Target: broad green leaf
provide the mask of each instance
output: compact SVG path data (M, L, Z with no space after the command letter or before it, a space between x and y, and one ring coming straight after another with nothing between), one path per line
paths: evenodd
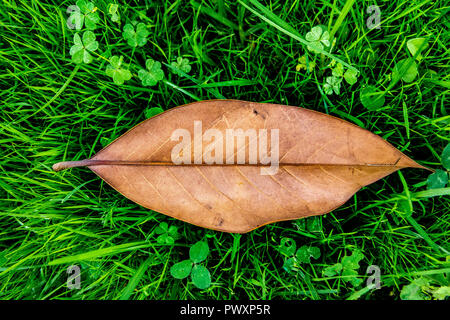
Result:
M171 236L166 233L165 234L161 234L157 239L157 242L160 244L164 244L171 245L175 243L175 241Z
M428 48L427 40L424 38L415 38L407 41L407 48L413 57L420 48L422 52L427 46ZM419 53L416 58L417 60L421 60L423 58L422 57L421 53ZM421 47L422 45L422 49Z
M139 23L136 27L136 31L132 24L127 24L125 25L123 30L123 34L122 34L124 38L131 47L144 46L147 42L147 37L150 33L147 29L146 25L143 23Z
M130 71L126 69L123 69L122 66L123 57L114 56L110 58L110 65L107 66L106 71L106 75L112 77L115 84L120 85L121 85L126 81L130 80L132 75Z
M449 177L446 171L439 169L435 172L431 174L430 174L427 180L427 188L430 189L445 188L449 180Z
M193 263L189 260L184 260L180 262L175 264L170 268L170 272L173 277L177 279L183 279L187 277L188 277L191 272Z
M376 110L384 106L385 101L385 97L383 92L378 91L376 87L371 85L364 87L360 92L360 99L363 106L372 111Z
M450 170L450 143L448 143L446 147L444 149L441 155L441 162L444 168L445 168L448 170Z
M146 62L146 70L142 69L138 71L138 76L144 86L152 86L156 85L158 81L162 80L164 77L164 73L162 69L161 71L161 66L160 62L152 60L153 59L148 59Z
M211 279L210 274L207 268L201 265L196 265L192 268L191 277L191 278L195 286L200 289L205 289L211 286Z
M158 107L152 107L154 108L150 108L146 109L145 114L146 118L150 118L154 116L163 112L165 111L162 108Z
M191 247L189 252L190 258L193 262L197 263L201 262L205 260L209 252L209 248L207 243L204 241L200 241L196 243Z
M393 72L392 78L393 76L393 81L396 81L400 79L400 78L404 81L408 83L413 82L416 77L418 73L417 66L416 62L411 58L401 59L394 67Z
M296 245L295 241L290 238L282 238L280 244L279 249L280 253L281 253L289 257L295 255Z

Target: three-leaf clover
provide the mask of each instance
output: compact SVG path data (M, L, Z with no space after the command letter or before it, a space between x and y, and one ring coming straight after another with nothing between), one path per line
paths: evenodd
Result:
M156 85L158 81L162 80L164 77L164 73L162 69L161 71L161 63L152 59L148 59L146 62L146 70L142 69L138 71L138 76L144 86L152 86Z
M160 225L155 228L155 233L159 235L157 239L157 242L161 244L174 244L175 240L179 238L177 227L173 226L169 227L167 223L163 221Z
M296 250L296 243L290 238L282 238L280 244L279 251L288 258L284 262L283 267L287 272L291 272L293 268L302 263L310 263L310 258L318 259L321 254L319 248L310 246L303 246Z
M130 80L132 75L130 71L122 68L123 56L117 57L119 56L112 56L110 59L110 63L106 68L106 75L112 77L115 84L121 85L122 84L126 81Z
M69 18L68 22L78 30L82 29L84 23L88 30L92 30L96 29L96 24L101 20L98 14L97 9L92 2L82 0L76 1L76 6Z
M147 42L147 36L150 34L145 24L143 23L139 23L136 27L136 31L132 24L126 24L123 29L123 34L122 34L124 38L131 47L144 46Z
M188 73L191 71L191 65L189 64L189 60L186 58L181 57L177 57L177 58L176 62L172 62L171 65L174 69L172 69L172 72L175 73L180 74L178 70L180 70L187 74Z
M328 31L324 31L321 26L316 26L311 29L311 31L306 34L305 39L311 43L307 47L307 49L313 52L318 53L320 52L315 49L317 49L323 50L324 46L329 47L330 45L330 36Z
M191 275L191 279L195 285L200 289L204 289L208 288L211 284L211 278L210 274L208 270L205 266L197 264L205 260L209 253L209 248L207 243L203 241L199 241L192 246L189 251L189 255L190 259L184 260L180 262L175 264L171 267L170 272L173 277L177 279L183 279Z
M357 286L362 283L363 280L357 277L358 276L359 262L365 257L359 250L355 250L351 256L345 256L342 258L340 263L337 263L331 266L326 267L323 271L323 276L332 276L339 275L343 276L343 281L350 282L353 286Z
M333 76L326 77L326 82L323 86L323 87L325 94L329 95L333 94L333 92L339 95L342 80L343 79L338 77L333 75Z
M108 11L111 16L111 21L115 22L119 22L120 20L120 16L118 12L118 4L113 4L112 2L109 6Z
M89 52L95 52L98 48L98 43L96 40L95 34L91 31L86 31L83 33L82 40L78 32L74 36L74 44L70 50L70 54L72 57L72 61L80 65L83 61L85 64L92 62L93 58Z

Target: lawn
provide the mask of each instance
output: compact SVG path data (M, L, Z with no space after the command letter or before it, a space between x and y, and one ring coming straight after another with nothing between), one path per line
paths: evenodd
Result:
M449 5L444 1L263 1L247 0L229 2L220 0L112 1L76 1L5 0L0 3L0 151L0 299L328 299L444 299L450 295L450 216L448 176L450 119L449 110ZM378 135L421 164L438 171L439 179L422 169L403 169L362 189L343 205L326 215L270 224L245 234L229 234L201 228L144 208L122 196L87 168L76 168L54 173L52 166L55 162L86 159L140 122L158 113L183 104L210 99L234 99L298 106L333 115L362 127ZM180 279L173 266L189 258L210 274L210 283L193 275ZM81 271L80 283L70 277Z

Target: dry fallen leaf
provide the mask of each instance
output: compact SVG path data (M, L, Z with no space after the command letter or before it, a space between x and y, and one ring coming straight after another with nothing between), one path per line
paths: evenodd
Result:
M342 205L359 189L400 169L408 167L423 168L380 137L346 121L308 109L281 105L231 100L213 100L192 103L171 109L139 124L117 139L89 160L56 163L52 168L56 171L72 167L87 166L112 187L131 200L145 207L198 226L226 232L245 233L268 223L324 214ZM226 137L226 129L253 129L273 137L278 128L278 140L267 139L267 155L275 155L278 141L279 168L274 168L258 153L257 164L250 162L253 142L251 135L239 149L235 142L227 156L225 141L221 146L219 136ZM170 139L176 129L186 129L193 141L180 150L180 140ZM210 129L216 129L214 139L204 141L194 133L194 121L201 121L203 134ZM192 164L173 164L172 150L176 155L190 160ZM236 164L236 158L244 150L245 164ZM216 150L216 154L210 150L222 146L223 156ZM204 162L208 159L216 159L211 165ZM258 152L266 149L258 144ZM263 141L258 134L256 142Z

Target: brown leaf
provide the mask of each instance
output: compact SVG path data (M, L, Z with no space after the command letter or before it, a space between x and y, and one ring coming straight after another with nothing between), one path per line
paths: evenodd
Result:
M226 232L244 233L272 222L295 219L327 213L343 204L359 189L404 167L425 168L406 156L380 137L341 119L307 109L289 106L231 100L212 100L193 103L174 108L140 123L88 160L56 163L53 167L55 171L78 166L87 166L116 190L131 200L143 206L195 225ZM250 136L239 149L237 143L228 150L233 153L226 155L226 129L253 129L260 133L260 129L267 129L267 149L262 146L263 136L256 135L257 151L268 150L267 155L276 156L276 138L272 147L272 138L278 128L279 166L277 170L258 154L256 162L251 163L250 150L254 151L255 136ZM192 162L177 165L172 162L172 151L182 141L170 139L176 129L187 129L193 141L186 145L185 154L176 149L175 155L183 156ZM215 156L214 152L208 152L207 146L221 146L217 138L221 133L223 137L223 156L212 164L206 164L206 155ZM209 129L217 129L215 139L203 141L194 135L194 121L201 121L203 134ZM245 151L245 163L236 165L237 153ZM198 151L200 144L203 150Z

